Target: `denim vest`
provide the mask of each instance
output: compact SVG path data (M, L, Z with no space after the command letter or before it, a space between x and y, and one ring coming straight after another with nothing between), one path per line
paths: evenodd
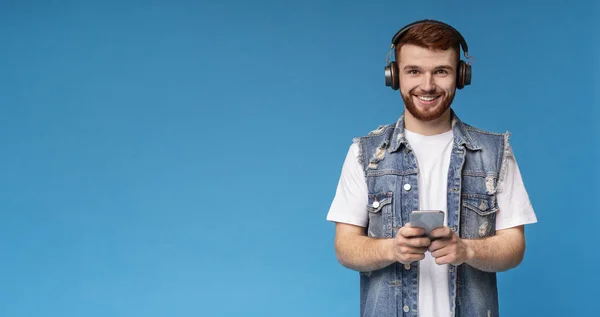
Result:
M483 131L461 122L452 110L452 127L454 138L452 146L447 185L447 211L448 227L465 239L480 238L495 235L495 220L498 207L496 199L496 185L504 167L505 156L507 152L509 133L499 134ZM398 229L408 222L411 211L418 209L418 166L414 153L404 136L404 113L395 124L383 126L363 137L356 138L360 151L359 160L364 169L368 190L368 236L375 238L395 238ZM360 317L418 317L418 279L419 261L408 265L403 265L397 262L379 270L360 273ZM481 271L466 264L457 266L449 265L448 276L450 303L450 315L456 317L499 316L496 274Z

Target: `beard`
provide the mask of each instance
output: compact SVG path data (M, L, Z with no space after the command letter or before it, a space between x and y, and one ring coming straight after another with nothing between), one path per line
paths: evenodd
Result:
M455 94L448 95L444 92L434 91L424 92L426 91L420 91L420 95L439 95L440 101L438 100L436 105L424 109L417 107L413 100L413 96L416 96L415 92L418 88L414 88L407 94L401 93L402 98L404 102L406 109L412 116L421 121L432 121L437 119L441 117L451 105L453 101Z

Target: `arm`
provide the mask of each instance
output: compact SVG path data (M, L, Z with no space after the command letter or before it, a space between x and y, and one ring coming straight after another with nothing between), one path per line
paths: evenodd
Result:
M393 239L376 239L366 236L365 228L348 224L340 223L336 223L336 231L334 244L337 258L342 265L350 269L362 272L370 272L387 266L395 262L392 251L392 245Z
M423 234L423 230L419 228L413 228L408 225L401 228L395 238L381 239L367 237L365 228L353 225L341 223L336 223L335 248L338 261L344 266L353 270L364 272L374 271L385 267L395 262L406 263L410 263L414 261L422 260L430 242L428 238L418 237Z
M466 263L480 270L490 272L497 272L509 270L519 265L523 260L525 248L524 226L520 226L512 228L497 231L495 236L488 237L481 239L463 240L470 251L471 255Z
M447 227L437 229L432 232L432 236L436 237L441 239L432 242L429 249L437 264L449 264L458 265L465 263L480 270L490 272L497 272L506 271L519 265L523 258L525 250L525 243L524 230L523 226L516 227L497 231L495 236L488 237L480 239L462 239Z

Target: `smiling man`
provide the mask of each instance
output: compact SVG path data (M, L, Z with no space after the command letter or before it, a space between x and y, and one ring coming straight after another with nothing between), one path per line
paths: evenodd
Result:
M396 60L385 67L386 85L400 92L405 110L394 124L384 125L362 137L356 138L348 151L327 220L336 223L334 245L338 260L345 267L360 272L360 317L415 316L425 317L458 316L499 316L496 273L514 268L522 262L525 250L524 225L537 221L509 142L509 135L485 131L462 122L451 107L457 89L462 89L471 83L471 66L460 59L460 47L468 56L468 47L461 34L451 26L438 21L424 20L409 24L393 35L392 46ZM411 213L418 210L443 214L443 220L426 236L424 227L411 224Z

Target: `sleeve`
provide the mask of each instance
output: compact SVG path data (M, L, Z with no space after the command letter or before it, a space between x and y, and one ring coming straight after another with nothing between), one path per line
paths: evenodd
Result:
M366 207L368 200L368 191L365 178L364 173L358 160L359 150L357 143L353 143L350 147L344 162L335 195L326 218L328 221L345 223L359 226L366 227L368 223L368 216Z
M523 181L521 173L511 148L509 146L509 155L506 156L506 174L499 180L497 197L499 208L496 218L496 230L500 230L522 225L536 223L537 218L531 203Z

